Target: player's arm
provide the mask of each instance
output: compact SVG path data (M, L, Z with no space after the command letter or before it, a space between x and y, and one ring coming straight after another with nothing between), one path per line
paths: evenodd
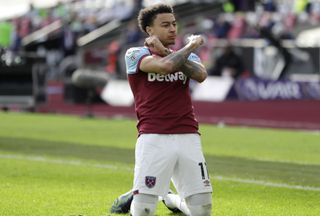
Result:
M155 49L160 50L161 50L160 54L169 54L164 57L156 56L154 56L154 55L143 58L140 64L140 70L146 72L150 72L162 74L164 75L176 72L180 70L183 65L187 62L188 57L192 51L193 51L200 46L203 42L203 38L200 36L194 36L184 47L176 52L172 53L166 48L159 44L147 44L150 46L154 46Z
M188 77L199 82L203 82L207 77L207 72L205 67L200 63L188 60L181 66L180 70Z

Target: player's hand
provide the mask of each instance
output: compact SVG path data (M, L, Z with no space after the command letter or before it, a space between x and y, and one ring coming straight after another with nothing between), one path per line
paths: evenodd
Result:
M199 35L190 35L187 39L187 43L191 44L192 45L196 47L194 48L197 48L203 44L204 43L204 39L203 36Z
M168 55L168 48L164 47L162 43L161 42L158 37L154 36L150 36L145 39L144 45L148 47L151 51L152 52L162 56L164 56Z

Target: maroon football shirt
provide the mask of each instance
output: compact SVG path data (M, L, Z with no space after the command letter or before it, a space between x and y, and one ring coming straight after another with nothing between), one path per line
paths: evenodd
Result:
M162 75L154 73L149 73L143 72L139 69L141 60L145 57L151 54L147 47L134 47L127 50L125 57L127 73L130 86L134 96L135 102L135 110L137 115L138 121L137 127L140 134L146 133L167 134L198 133L198 124L194 114L189 88L189 79L182 72L178 72L166 75ZM192 61L201 62L198 56L192 53L188 59Z

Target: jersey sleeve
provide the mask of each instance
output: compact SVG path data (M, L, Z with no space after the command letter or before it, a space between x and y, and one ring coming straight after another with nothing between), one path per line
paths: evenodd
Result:
M188 58L188 60L199 63L201 63L201 61L199 57L199 56L194 53L191 53Z
M143 57L150 55L148 48L144 47L136 47L128 49L125 55L125 59L126 69L127 74L133 74L137 72L138 70L139 64Z

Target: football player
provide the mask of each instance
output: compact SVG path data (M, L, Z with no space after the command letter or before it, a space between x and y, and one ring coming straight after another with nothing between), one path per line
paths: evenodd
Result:
M137 126L139 135L136 143L135 154L135 163L133 189L133 199L129 210L133 216L153 216L155 211L159 196L167 198L171 179L181 199L187 208L187 214L194 216L210 216L212 207L212 189L201 144L200 135L198 131L198 123L195 117L191 99L189 85L190 79L201 82L207 78L207 72L200 59L194 52L199 47L204 43L204 38L200 35L192 35L184 47L176 51L171 50L170 46L175 44L177 33L177 23L172 6L165 4L157 4L140 10L138 20L140 29L147 34L144 46L129 48L125 55L126 69L129 83L134 96L135 108L138 120Z

